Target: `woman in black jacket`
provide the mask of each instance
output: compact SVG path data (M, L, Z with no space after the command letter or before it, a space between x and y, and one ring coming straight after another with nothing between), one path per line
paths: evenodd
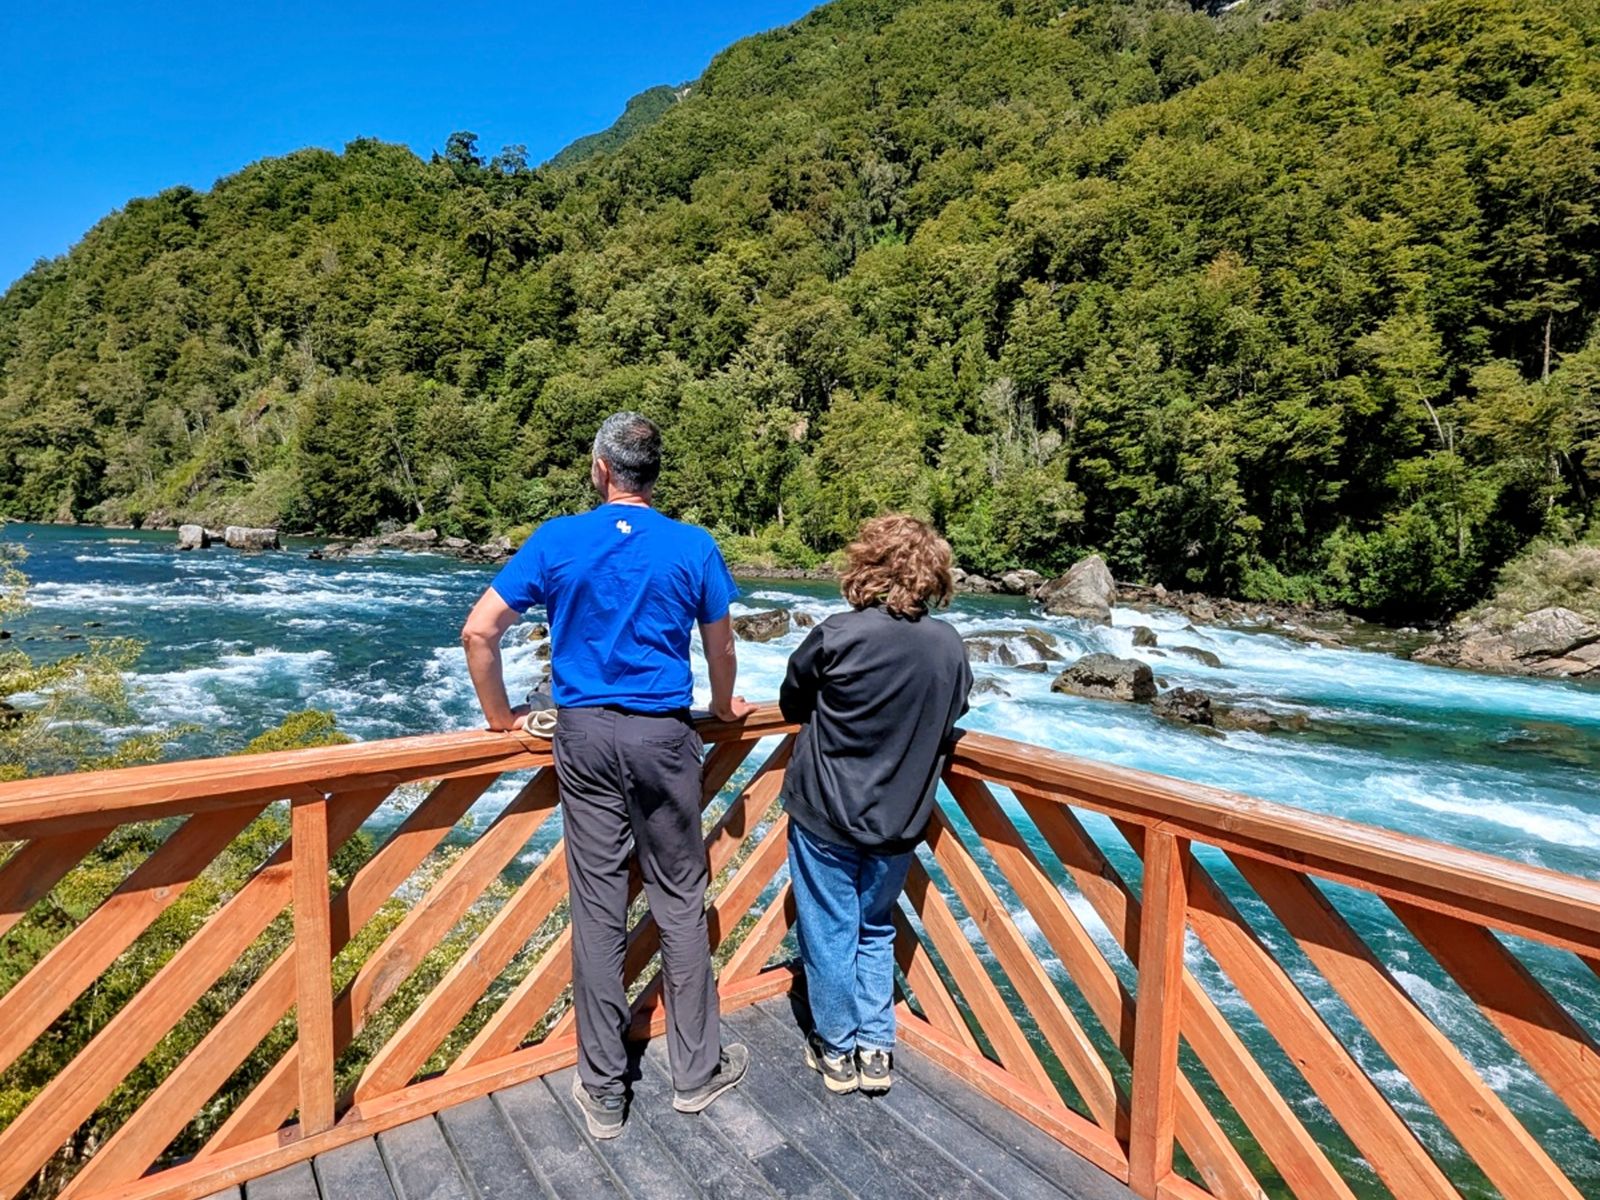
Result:
M851 546L841 588L853 609L818 624L790 660L779 700L785 717L801 726L782 790L790 820L789 865L813 1025L805 1057L833 1092L888 1090L894 1046L894 909L908 872L914 847L927 828L955 723L965 712L972 679L963 642L953 627L928 615L932 607L948 603L952 595L951 549L925 521L893 514L867 521Z

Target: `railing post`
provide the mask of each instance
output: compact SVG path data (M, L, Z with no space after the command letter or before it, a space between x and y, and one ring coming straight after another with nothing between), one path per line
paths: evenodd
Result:
M301 1131L310 1134L329 1128L334 1122L334 1045L332 1021L331 939L329 883L328 800L321 793L292 800L291 815L294 947L296 968L299 1107Z
M1178 1053L1186 920L1185 870L1189 852L1187 841L1153 828L1144 838L1143 874L1144 886L1140 924L1129 1153L1130 1187L1138 1196L1153 1200L1162 1181L1171 1174L1178 1087Z

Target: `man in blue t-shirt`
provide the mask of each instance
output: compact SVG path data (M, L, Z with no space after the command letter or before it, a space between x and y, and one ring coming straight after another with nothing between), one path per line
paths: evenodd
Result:
M704 530L669 519L649 507L662 456L660 433L653 423L636 413L619 413L605 420L595 438L591 477L604 502L588 513L554 519L540 526L494 579L470 613L462 632L468 667L490 729L518 729L528 716L526 706L512 708L505 689L500 646L503 635L530 606L543 605L550 625L552 692L559 713L553 747L563 816L571 902L574 1003L580 1044L573 1093L593 1137L615 1137L625 1122L625 1034L630 1014L623 981L630 859L637 853L644 889L659 930L675 1109L698 1113L741 1078L749 1061L746 1046L720 1044L720 1020L703 907L710 874L701 829L702 745L689 716L694 686L689 652L692 626L699 625L710 678L712 713L723 721L739 721L752 707L733 693L737 663L728 604L739 593L712 537Z

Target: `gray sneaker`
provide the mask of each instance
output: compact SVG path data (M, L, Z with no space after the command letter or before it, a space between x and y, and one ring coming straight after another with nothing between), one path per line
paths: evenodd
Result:
M813 1033L808 1036L805 1048L805 1060L808 1067L819 1072L827 1089L836 1094L846 1094L856 1091L860 1083L855 1056L851 1054L836 1055L828 1051L818 1035Z
M879 1049L866 1049L857 1051L856 1061L860 1090L865 1093L878 1094L887 1092L892 1087L892 1053Z
M673 1107L680 1113L700 1113L721 1095L735 1086L742 1080L749 1064L749 1052L747 1047L738 1042L722 1048L718 1072L705 1084L698 1088L687 1091L674 1092Z
M626 1104L622 1097L599 1099L592 1096L575 1072L573 1077L572 1096L583 1114L589 1135L599 1140L615 1138L622 1132L626 1117Z

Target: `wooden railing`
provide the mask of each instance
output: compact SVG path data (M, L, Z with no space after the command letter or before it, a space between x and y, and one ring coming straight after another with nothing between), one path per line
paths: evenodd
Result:
M1514 1200L1595 1194L1600 1166L1535 1135L1356 931L1379 912L1416 945L1405 976L1454 980L1499 1036L1504 1063L1541 1078L1557 1104L1561 1146L1600 1136L1600 1059L1591 1031L1600 1003L1600 884L1148 774L1097 765L986 735L963 735L951 762L947 797L909 881L901 920L902 1038L1148 1197L1446 1197L1497 1193ZM46 949L0 999L0 1080L14 1084L104 971L134 955L174 903L224 851L287 803L289 835L16 1110L0 1133L0 1195L193 1198L574 1061L564 857L557 842L529 870L518 864L557 805L547 744L524 736L465 733L31 781L0 787L0 839L15 844L0 869L0 935L13 938L63 880L121 825L164 821L148 855ZM793 731L768 707L738 726L706 723L706 843L714 880L709 924L727 1009L790 990L794 970L775 964L794 915L785 880L786 821L776 805ZM660 1024L653 924L639 913L625 955L641 1033ZM426 781L425 795L330 886L330 865L397 788L408 795ZM532 771L485 829L447 850L452 832L502 775ZM259 964L198 1034L204 998L243 962ZM161 1077L129 1099L130 1075L156 1061ZM758 767L746 762L763 738L774 746ZM1534 972L1559 975L1562 1000Z

